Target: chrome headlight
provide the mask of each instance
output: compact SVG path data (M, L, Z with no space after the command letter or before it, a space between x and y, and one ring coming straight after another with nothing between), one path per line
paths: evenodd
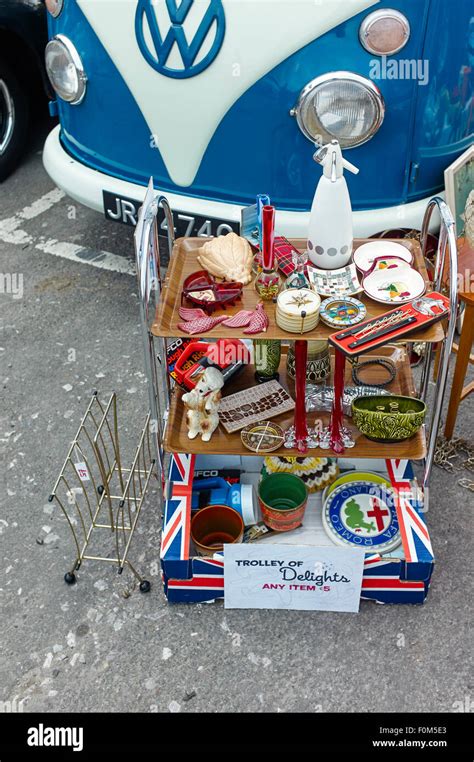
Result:
M291 113L297 120L298 125L303 133L310 141L322 144L327 143L334 139L338 140L342 148L350 148L363 144L375 134L383 122L385 107L383 97L374 82L351 72L341 71L328 73L309 82L301 92L296 106Z
M47 74L56 93L64 100L73 105L80 104L85 95L87 79L81 59L76 49L70 40L63 35L56 35L47 45L45 51L45 61Z
M64 0L45 0L45 4L48 11L54 18L58 17L62 10L64 2Z

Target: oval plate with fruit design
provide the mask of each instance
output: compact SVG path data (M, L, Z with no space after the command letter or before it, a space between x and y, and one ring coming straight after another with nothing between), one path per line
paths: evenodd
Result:
M401 538L395 504L395 492L385 485L377 486L370 480L343 484L333 490L326 499L323 510L323 527L333 542L339 545L363 548L368 553L376 552L381 553L388 552L396 548L401 542Z
M412 268L397 268L391 272L386 270L376 270L365 276L362 283L365 293L373 300L386 304L402 304L407 303L421 296L425 291L425 283L421 274Z
M391 258L395 257L403 259L410 265L413 263L414 257L408 248L399 243L377 239L366 243L356 249L353 256L353 260L358 270L366 275L372 268L376 258Z

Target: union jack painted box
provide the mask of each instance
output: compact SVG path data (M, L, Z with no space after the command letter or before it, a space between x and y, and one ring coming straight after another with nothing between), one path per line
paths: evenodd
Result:
M399 604L403 603L420 604L426 600L434 564L434 557L419 491L413 488L415 484L413 468L409 461L392 459L385 462L387 474L397 495L396 507L402 540L402 556L371 554L366 556L362 585L362 598L382 603ZM196 456L176 453L171 456L161 544L161 561L165 593L168 601L174 603L211 601L224 596L224 568L223 557L207 558L192 555L190 537L192 486Z

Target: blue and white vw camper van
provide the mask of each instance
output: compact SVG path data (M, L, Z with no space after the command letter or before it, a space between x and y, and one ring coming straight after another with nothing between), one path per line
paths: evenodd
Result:
M166 193L175 212L175 223L179 235L214 235L239 227L242 207L253 204L257 193L267 193L276 207L278 233L305 237L312 197L320 171L312 160L315 144L337 138L361 172L348 178L354 211L355 235L370 235L390 227L418 227L427 199L443 188L443 170L472 143L474 100L474 18L472 0L394 0L388 3L375 0L47 0L50 39L46 51L46 68L58 98L50 105L61 121L45 141L44 164L52 179L73 198L115 220L133 224L151 174L159 190Z

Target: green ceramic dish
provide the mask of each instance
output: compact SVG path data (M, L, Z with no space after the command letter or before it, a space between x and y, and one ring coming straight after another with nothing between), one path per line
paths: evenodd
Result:
M426 405L422 400L409 397L392 395L394 396L371 396L359 397L352 402L352 414L353 422L362 434L372 440L387 443L394 443L403 441L415 435L424 423L426 411Z

